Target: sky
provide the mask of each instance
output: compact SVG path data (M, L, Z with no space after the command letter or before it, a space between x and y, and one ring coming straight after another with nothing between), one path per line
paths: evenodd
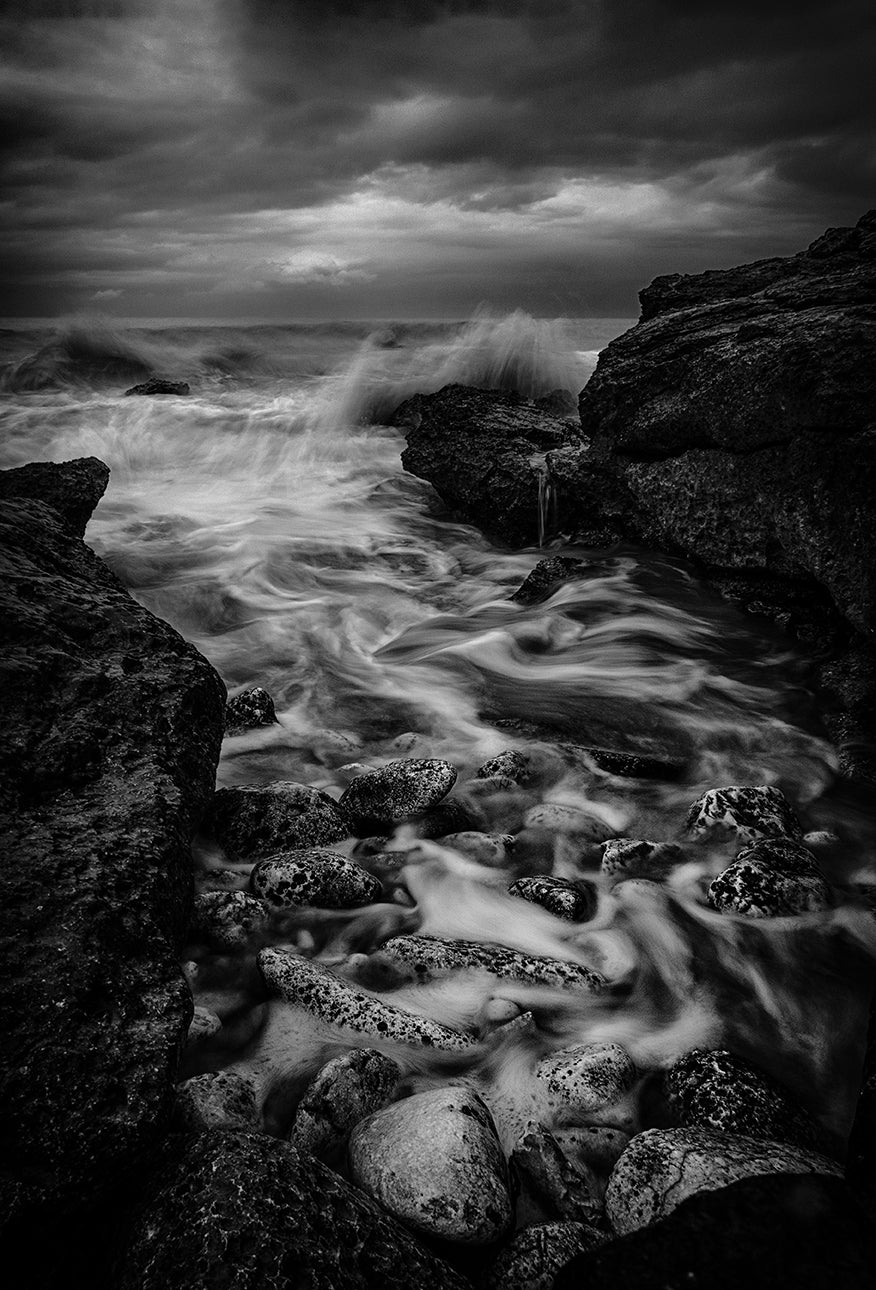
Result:
M868 0L394 0L2 0L2 144L0 314L48 317L93 312L111 316L305 319L466 317L479 303L546 316L636 316L638 290L658 274L697 271L800 250L826 227L853 223L876 202L876 4Z

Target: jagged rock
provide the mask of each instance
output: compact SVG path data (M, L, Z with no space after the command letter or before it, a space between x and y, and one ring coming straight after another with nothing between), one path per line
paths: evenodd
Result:
M594 1173L586 1163L573 1164L567 1157L557 1139L543 1127L534 1125L527 1130L515 1146L512 1155L512 1164L539 1206L551 1217L588 1224L599 1223L602 1213L602 1205L599 1199L599 1185Z
M350 824L337 804L327 793L298 783L281 781L262 786L240 786L220 789L215 794L207 824L230 858L239 860L256 859L279 851L327 846L349 836Z
M118 1277L119 1290L192 1290L196 1287L221 1287L225 1290L293 1290L306 1287L340 1290L405 1290L424 1284L439 1290L464 1290L465 1282L439 1258L421 1247L402 1226L322 1163L271 1136L218 1131L184 1139L163 1172L153 1182L139 1214Z
M601 870L605 876L617 881L629 878L646 878L656 880L666 877L684 858L682 850L677 844L624 838L614 838L605 842L602 847Z
M270 991L338 1028L410 1045L455 1051L471 1047L474 1041L467 1035L390 1005L340 980L324 967L285 950L265 949L258 955L258 967Z
M418 980L425 981L437 974L463 970L484 970L498 977L543 984L571 986L597 992L605 983L598 973L577 963L530 955L498 945L485 945L474 942L426 936L411 935L391 938L382 947L382 953L412 970Z
M250 876L251 890L266 903L277 908L290 908L307 905L331 909L351 908L374 902L380 898L382 889L380 881L360 865L344 856L321 848L284 851L257 861Z
M486 866L501 867L507 860L507 852L513 848L515 840L512 834L489 834L477 831L468 830L447 835L438 839L441 845L456 851L477 863Z
M584 1125L570 1128L557 1127L553 1131L553 1135L568 1158L575 1163L583 1162L598 1174L609 1174L631 1140L630 1135L621 1129L606 1125Z
M528 809L524 818L526 828L539 828L577 839L582 842L602 842L610 832L609 826L600 818L574 806L558 802L543 802Z
M13 1219L5 1251L8 1268L32 1266L34 1232L75 1230L77 1242L100 1260L120 1192L133 1181L169 1121L179 1053L191 1015L191 997L175 959L191 907L191 833L211 793L221 737L224 688L212 667L170 627L137 603L79 536L108 479L107 466L93 458L0 473L0 618L5 676L0 782L3 875L0 907L0 1080L2 1084L5 1217Z
M225 734L236 735L250 729L267 726L277 722L273 698L263 687L252 687L227 701L225 713Z
M255 933L262 928L266 920L265 910L261 902L241 891L212 891L199 894L195 899L189 933L193 939L202 939L220 949L234 950L244 947Z
M744 1177L775 1173L816 1173L842 1177L842 1168L833 1161L812 1151L757 1138L692 1128L649 1129L634 1137L612 1172L606 1194L606 1212L614 1232L625 1234L663 1218L688 1197L700 1191L717 1189Z
M355 823L360 833L379 833L384 828L422 814L442 801L456 781L456 771L450 763L439 759L409 759L390 763L378 770L357 777L348 786L340 800L341 807Z
M526 782L529 772L529 761L526 755L513 749L506 749L483 763L475 772L476 778L481 779L490 779L497 776L521 784Z
M557 1051L542 1059L536 1068L536 1075L562 1103L574 1108L577 1113L590 1115L602 1112L620 1102L631 1089L637 1077L636 1068L626 1051L617 1043L595 1043L578 1045Z
M808 848L786 839L770 838L762 840L739 852L735 861L718 875L709 886L708 900L719 911L739 914L753 918L788 916L824 910L831 907L831 891Z
M418 1232L463 1244L487 1244L503 1236L513 1224L514 1210L507 1167L490 1113L480 1097L467 1088L449 1087L416 1094L373 1115L353 1129L349 1146L350 1174L355 1183L378 1200L393 1215Z
M529 605L538 603L546 599L559 587L572 580L585 577L593 565L583 560L565 556L555 556L540 560L517 590L510 595L509 599L520 604Z
M681 1126L733 1133L806 1147L817 1146L819 1139L819 1128L814 1119L770 1076L728 1051L695 1049L683 1056L666 1072L665 1083L670 1105Z
M195 1006L191 1020L188 1028L186 1040L187 1044L192 1045L211 1038L222 1029L222 1020L214 1013L203 1006Z
M484 1290L552 1290L557 1273L578 1254L594 1249L605 1242L605 1235L592 1227L580 1222L554 1222L529 1226L518 1232L510 1243L505 1247L492 1267L484 1283Z
M782 792L773 786L729 786L707 791L690 806L686 822L687 831L694 836L705 835L714 827L748 841L770 837L784 837L799 839L803 833L796 815Z
M585 880L574 881L547 875L537 875L518 879L508 887L509 894L539 905L557 917L574 922L588 921L595 914L599 896L594 884Z
M298 1105L288 1138L294 1147L330 1162L345 1143L351 1131L358 1123L384 1106L391 1097L401 1080L402 1070L390 1057L374 1049L356 1049L328 1062L311 1081Z
M137 395L141 396L156 395L170 395L185 396L190 393L190 387L188 383L183 381L178 382L157 378L153 378L145 382L136 385L124 391L126 396Z
M191 1132L219 1129L254 1131L258 1128L255 1084L252 1078L233 1071L221 1071L194 1076L177 1086L174 1109L176 1122L181 1129Z

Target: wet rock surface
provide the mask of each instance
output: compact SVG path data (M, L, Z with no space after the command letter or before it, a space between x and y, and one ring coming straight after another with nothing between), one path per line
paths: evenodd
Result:
M575 1163L583 1162L599 1175L608 1175L631 1140L630 1135L621 1129L607 1125L596 1124L554 1129L553 1135L568 1158Z
M378 770L357 777L348 786L340 800L341 807L354 822L359 833L380 832L382 827L399 823L428 811L442 801L455 783L456 771L450 763L439 759L410 759L391 763ZM453 831L445 828L444 833Z
M190 387L188 383L183 381L178 382L160 378L153 378L129 388L125 392L126 396L139 396L168 395L185 396L190 393Z
M542 1126L532 1126L515 1145L512 1155L512 1163L527 1192L549 1217L592 1225L601 1222L602 1212L598 1182L592 1169L583 1161L574 1163L567 1156L558 1140Z
M245 786L224 788L215 792L207 825L232 860L254 860L280 851L327 846L350 836L349 822L334 800L324 792L295 782L280 781L262 786Z
M689 807L686 825L691 836L702 836L715 829L733 834L744 842L769 837L799 839L802 835L802 829L792 807L780 790L772 786L734 786L708 790Z
M613 1106L622 1100L632 1087L637 1077L636 1068L628 1054L620 1045L613 1043L595 1043L578 1045L554 1052L540 1061L536 1069L536 1076L560 1102L583 1114L592 1114Z
M572 922L583 922L593 917L596 910L598 897L595 885L585 880L576 881L545 875L537 875L518 879L508 887L509 894L539 905L556 916Z
M379 880L360 865L344 856L325 849L313 848L281 852L258 861L252 871L250 882L252 893L274 908L290 908L307 905L333 909L351 908L367 904L380 898L382 888Z
M241 891L212 891L199 894L195 899L188 935L194 939L201 939L220 949L232 950L244 947L266 922L266 912L262 903Z
M488 834L478 831L469 830L447 835L439 839L440 844L462 854L476 863L491 867L500 867L506 862L515 842L514 836L509 834Z
M287 1139L293 1146L329 1162L337 1155L346 1142L352 1129L361 1121L383 1107L391 1098L401 1079L402 1073L398 1064L385 1054L373 1049L357 1049L330 1061L321 1069L308 1086L297 1108Z
M529 762L525 754L513 749L507 749L484 762L476 771L476 777L483 780L498 777L518 783L525 783L529 774Z
M500 946L433 937L411 935L391 938L382 947L382 953L411 970L419 980L427 980L434 974L465 970L481 970L490 972L497 977L557 985L575 986L594 991L601 989L604 982L597 972L576 963L526 954Z
M258 1130L258 1119L255 1084L251 1077L232 1071L220 1071L195 1076L177 1085L174 1109L174 1120L179 1129L190 1132L199 1132L215 1129L254 1131Z
M539 561L518 589L510 595L511 600L524 605L536 604L546 599L559 587L576 578L584 577L591 566L585 561L573 557L555 556Z
M782 839L766 839L742 850L734 862L719 874L710 884L708 894L710 903L720 912L740 914L752 918L766 918L795 915L826 910L832 905L831 890L816 863L813 854L802 845Z
M552 1290L557 1273L577 1255L596 1248L604 1242L606 1236L594 1228L580 1222L556 1222L531 1225L521 1230L505 1248L493 1265L484 1283L484 1290Z
M349 1148L351 1178L375 1198L393 1215L417 1231L452 1242L467 1244L488 1244L506 1234L513 1222L514 1208L509 1188L508 1170L489 1111L478 1095L458 1086L415 1094L371 1116L352 1132Z
M251 729L269 726L277 722L273 698L263 687L253 687L235 696L227 701L225 713L225 734L236 735Z
M605 876L616 881L628 878L643 878L659 880L667 876L684 858L684 853L678 844L625 838L614 838L605 842L602 847L601 870Z

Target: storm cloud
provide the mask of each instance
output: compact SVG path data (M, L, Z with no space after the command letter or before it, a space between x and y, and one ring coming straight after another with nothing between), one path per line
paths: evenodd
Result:
M637 289L660 272L686 272L799 249L828 225L853 222L874 201L876 167L872 71L876 42L876 13L869 0L782 5L765 0L447 0L346 0L33 0L0 19L3 49L3 312L11 316L95 309L129 316L270 317L463 316L481 301L546 314L633 315Z

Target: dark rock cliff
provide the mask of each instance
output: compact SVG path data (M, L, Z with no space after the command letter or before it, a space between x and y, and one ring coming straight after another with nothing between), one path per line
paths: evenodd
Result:
M2 899L0 918L0 1025L4 1038L0 1068L0 1192L7 1264L18 1254L37 1265L53 1244L59 1259L69 1261L73 1252L60 1233L84 1233L96 1212L111 1229L114 1197L130 1184L162 1133L170 1106L179 1053L191 1013L191 998L174 957L191 905L190 835L211 795L223 727L224 687L211 666L173 630L134 601L111 572L80 539L88 516L106 487L109 470L94 458L57 465L39 464L0 474L0 547L4 713L0 768Z

